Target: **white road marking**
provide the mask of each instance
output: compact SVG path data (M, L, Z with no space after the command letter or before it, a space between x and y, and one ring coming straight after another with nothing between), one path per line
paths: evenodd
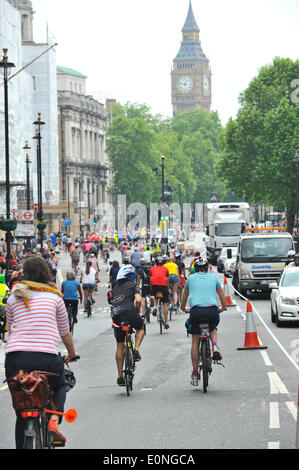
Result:
M295 402L289 401L287 403L286 401L286 406L287 406L295 421L297 421L297 408L294 403Z
M281 380L276 372L269 372L267 373L270 381L270 393L273 394L277 394L279 393L284 394L288 394L288 390L287 389Z
M264 360L266 366L272 366L272 363L269 357L267 352L265 351L260 351L261 354Z
M270 429L276 429L280 428L279 410L279 406L278 402L270 402L270 426L269 424Z
M272 442L268 442L268 449L279 449L280 447L280 442L278 441L274 441Z

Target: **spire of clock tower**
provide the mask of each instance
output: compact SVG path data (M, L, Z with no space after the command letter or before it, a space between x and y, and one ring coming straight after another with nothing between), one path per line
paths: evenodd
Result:
M187 16L185 23L182 29L183 34L184 33L193 32L199 33L201 31L200 30L196 22L193 11L192 6L191 0L190 0L188 13Z

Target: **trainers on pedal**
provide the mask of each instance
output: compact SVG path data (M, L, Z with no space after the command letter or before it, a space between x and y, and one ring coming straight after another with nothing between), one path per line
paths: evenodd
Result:
M141 355L138 349L134 348L133 353L134 358L135 362L137 362L141 360Z
M58 419L57 415L53 415L49 420L48 426L48 430L49 432L52 436L52 443L56 446L62 447L65 445L66 439L60 431L59 432L58 425Z
M213 344L212 349L213 353L212 360L217 361L221 361L222 357L222 356L219 350L218 346L214 345Z
M123 376L121 374L121 376L117 378L117 384L120 386L125 386L125 380Z
M169 329L169 324L167 323L165 323L164 326L165 329Z
M157 316L157 308L154 308L152 314L154 317Z
M197 373L192 373L191 376L191 385L196 386L198 386L199 382L199 378L200 378L198 373L196 374Z

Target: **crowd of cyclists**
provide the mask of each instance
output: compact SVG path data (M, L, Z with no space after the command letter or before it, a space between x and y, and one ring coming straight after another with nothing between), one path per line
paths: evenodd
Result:
M124 354L124 335L121 329L116 327L126 320L135 330L134 361L141 361L140 348L144 338L144 329L146 305L150 302L152 317L157 316L157 294L162 294L165 330L169 329L168 303L171 291L175 308L190 315L185 325L192 338L191 356L192 364L191 385L197 385L199 380L198 363L198 321L203 316L210 319L212 348L214 359L220 360L221 356L217 342L217 327L220 320L219 313L226 309L225 297L216 275L210 272L208 262L199 252L195 253L190 265L186 266L183 253L175 247L154 239L145 241L139 240L119 239L117 235L111 239L107 236L96 238L92 235L82 240L74 240L51 237L50 246L46 245L37 253L19 251L16 262L11 264L11 270L6 270L5 259L0 260L0 269L5 272L0 275L0 315L6 316L6 328L1 333L2 340L6 341L6 352L5 369L7 378L18 369L35 370L45 370L58 374L58 378L49 378L54 394L54 401L57 410L63 412L65 399L65 389L63 361L60 355L58 346L61 338L67 350L67 361L77 357L72 337L69 331L67 309L71 305L74 323L78 322L78 302L83 302L86 310L87 292L91 291L92 302L95 303L95 294L99 281L99 258L104 263L108 276L108 301L111 305L111 314L116 342L117 385L121 386L125 385L122 373ZM71 268L66 271L66 278L58 289L56 283L57 270L59 265L61 252L69 253L71 260ZM57 427L62 419L53 414L49 423L49 429L58 440L65 442L65 438ZM23 436L22 420L17 412L16 437L16 447L21 448ZM215 294L218 294L221 304L219 309ZM185 307L189 298L190 308Z

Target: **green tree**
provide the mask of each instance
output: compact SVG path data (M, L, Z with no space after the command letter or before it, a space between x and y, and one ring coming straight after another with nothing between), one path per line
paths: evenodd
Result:
M276 205L287 210L288 222L288 230L292 232L296 205L296 176L294 158L295 151L299 148L299 106L292 97L294 93L291 82L299 77L299 61L293 61L289 59L275 58L273 64L267 65L260 70L258 76L253 79L246 90L240 96L241 107L235 120L231 119L227 124L219 140L221 151L217 165L217 171L227 185L235 188L247 199L255 203L261 202Z

